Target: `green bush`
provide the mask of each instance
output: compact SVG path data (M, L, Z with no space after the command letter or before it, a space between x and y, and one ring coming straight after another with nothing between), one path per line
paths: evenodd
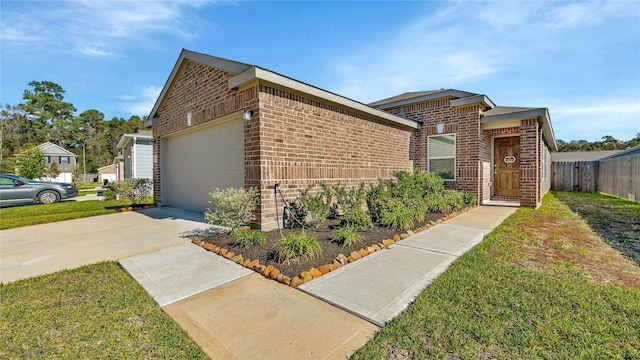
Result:
M205 210L205 218L209 224L215 224L235 230L242 226L247 224L255 219L254 211L257 209L259 192L254 188L246 190L243 188L234 188L230 187L223 190L216 188L210 193L211 199L209 202L214 206L213 210L209 208Z
M471 205L476 205L477 203L477 197L475 193L467 192L468 191L463 191L462 193L464 204L468 206Z
M371 218L364 210L355 208L346 211L340 216L341 222L341 226L345 227L351 227L359 231L365 231L370 229L374 226Z
M430 194L438 193L444 190L444 180L434 173L415 169L412 173L403 171L394 173L394 177L396 178L395 186L392 190L395 196L403 199L422 198L427 195Z
M390 209L397 207L400 202L392 195L391 189L395 184L389 180L381 180L375 185L369 184L369 189L366 195L366 203L371 216L374 221L379 222L383 212L387 211Z
M234 240L234 245L243 247L248 248L256 245L260 245L264 243L266 238L263 232L257 231L251 231L243 228L239 228L241 229L234 230L231 234Z
M114 198L127 199L134 205L142 204L145 198L153 193L153 180L145 178L130 179L132 178L119 181L113 182L108 185L109 190L113 192L113 194L107 194L108 199L109 198L114 195Z
M279 263L289 262L289 261L298 257L302 257L313 258L322 254L322 249L314 236L304 231L297 233L290 233L283 237L277 244L276 259Z
M316 226L321 222L327 219L330 213L332 202L332 198L331 189L326 185L322 183L317 183L310 185L302 191L300 193L299 201L302 207L307 214L307 218L311 226Z
M343 227L337 228L333 230L333 235L332 242L336 242L340 244L344 247L353 245L361 240L361 236L355 228L347 226Z
M463 192L459 191L451 190L445 190L440 193L430 195L425 198L427 204L427 208L429 212L448 214L461 210L464 206L464 199Z
M383 213L380 222L384 225L391 228L398 230L408 230L414 227L414 215L409 207L403 206L399 207L392 211L387 211Z

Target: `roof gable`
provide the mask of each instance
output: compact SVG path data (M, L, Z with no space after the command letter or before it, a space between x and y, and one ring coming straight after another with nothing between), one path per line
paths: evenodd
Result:
M442 89L438 90L434 90L414 92L408 92L395 96L370 103L367 105L377 108L384 109L408 104L446 97L459 98L464 98L477 95L478 94L452 89Z
M46 142L39 145L28 150L27 150L15 155L20 155L31 150L38 148L42 151L44 155L52 156L64 156L77 157L75 154L57 145L50 142Z
M242 63L201 53L194 52L183 48L168 78L149 115L149 120L156 116L157 113L175 78L186 60L190 60L229 72L238 74L253 66L251 65Z

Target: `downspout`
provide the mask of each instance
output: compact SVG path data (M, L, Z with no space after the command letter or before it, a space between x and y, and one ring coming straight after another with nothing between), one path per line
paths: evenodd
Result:
M137 137L134 136L133 138L132 155L131 153L132 161L132 177L133 179L137 178L136 163L136 147Z

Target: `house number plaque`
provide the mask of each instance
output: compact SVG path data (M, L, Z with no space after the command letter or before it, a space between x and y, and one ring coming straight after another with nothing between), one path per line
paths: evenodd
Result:
M505 156L504 161L505 163L510 164L515 163L516 159L516 157L512 155L507 155L509 156Z

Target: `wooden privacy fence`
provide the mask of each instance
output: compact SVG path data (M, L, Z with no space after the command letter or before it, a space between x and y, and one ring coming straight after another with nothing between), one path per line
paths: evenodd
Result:
M596 161L576 161L554 162L552 165L552 190L567 191L592 192L601 192L629 199L635 201L640 198L640 154L632 155Z

